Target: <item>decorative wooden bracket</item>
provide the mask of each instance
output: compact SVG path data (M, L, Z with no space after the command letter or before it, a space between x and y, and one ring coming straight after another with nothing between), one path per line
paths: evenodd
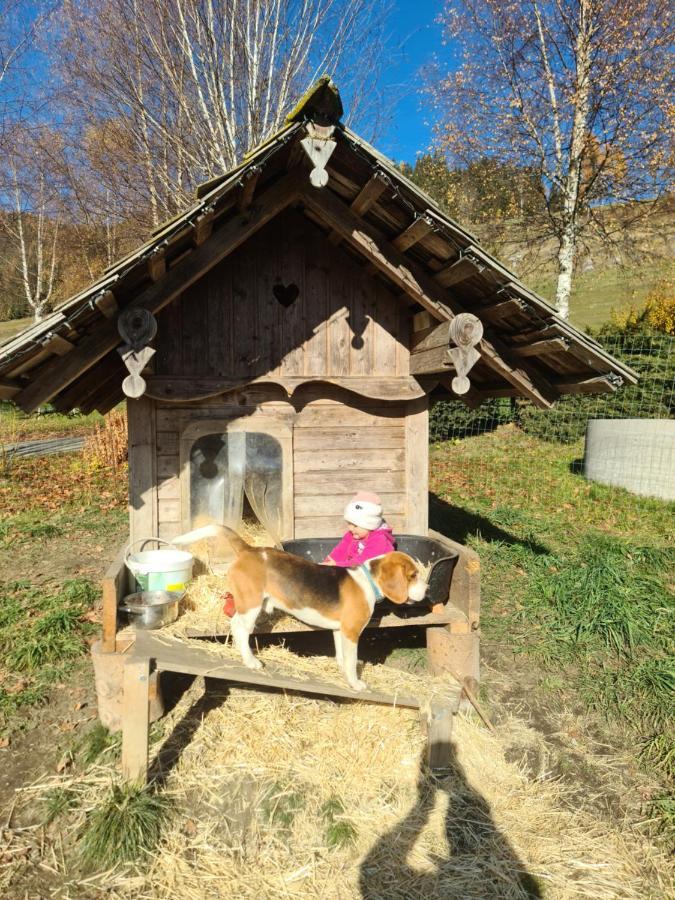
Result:
M480 358L480 353L475 349L475 345L479 343L483 335L483 325L475 315L468 313L460 313L450 323L449 331L450 339L457 345L448 351L454 363L456 374L452 381L452 389L456 394L461 395L468 393L471 387L470 381L467 376L470 370Z
M307 128L308 136L302 139L301 143L314 167L310 173L310 181L313 186L318 188L327 186L329 178L325 168L336 146L336 141L331 138L334 131L334 126L320 126L308 121Z
M144 307L130 307L121 312L117 322L119 334L127 342L117 350L130 373L123 381L122 388L125 395L130 398L139 398L146 392L146 381L142 378L141 373L155 353L155 349L146 345L154 338L157 331L157 322L153 314Z

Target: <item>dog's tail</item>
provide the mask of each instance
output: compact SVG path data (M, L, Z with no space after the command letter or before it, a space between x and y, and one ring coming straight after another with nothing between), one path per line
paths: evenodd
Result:
M245 541L232 529L224 525L214 523L196 529L173 539L172 543L180 545L188 545L207 538L223 536L229 541L236 553L240 553L248 549L250 545Z

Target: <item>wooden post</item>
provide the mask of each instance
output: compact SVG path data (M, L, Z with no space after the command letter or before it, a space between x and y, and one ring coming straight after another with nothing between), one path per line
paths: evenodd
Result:
M426 536L428 528L428 400L427 395L406 405L405 432L406 500L406 532Z
M453 711L449 705L441 702L433 702L426 716L427 746L427 760L430 770L449 768L451 757L451 741L453 722Z
M426 629L427 656L429 668L432 674L439 674L451 670L459 675L463 679L470 678L469 686L477 684L479 680L479 636L478 631L462 634L452 633L448 626L431 626Z
M125 664L124 675L122 757L122 776L129 781L144 783L147 779L148 757L150 665L150 660L146 658L132 658Z

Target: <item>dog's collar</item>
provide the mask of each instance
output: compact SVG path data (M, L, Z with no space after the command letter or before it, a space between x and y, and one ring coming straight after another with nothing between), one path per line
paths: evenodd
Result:
M375 597L375 603L383 599L384 599L384 595L377 584L373 578L371 573L366 563L364 563L359 565L359 567L364 573L370 585L373 590Z

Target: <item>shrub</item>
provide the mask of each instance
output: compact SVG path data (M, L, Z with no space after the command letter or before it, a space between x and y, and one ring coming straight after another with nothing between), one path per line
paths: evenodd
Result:
M126 460L128 455L128 439L125 413L121 411L114 409L104 419L102 424L98 424L93 433L87 438L84 448L84 460L91 469L106 468L111 468L116 471Z

